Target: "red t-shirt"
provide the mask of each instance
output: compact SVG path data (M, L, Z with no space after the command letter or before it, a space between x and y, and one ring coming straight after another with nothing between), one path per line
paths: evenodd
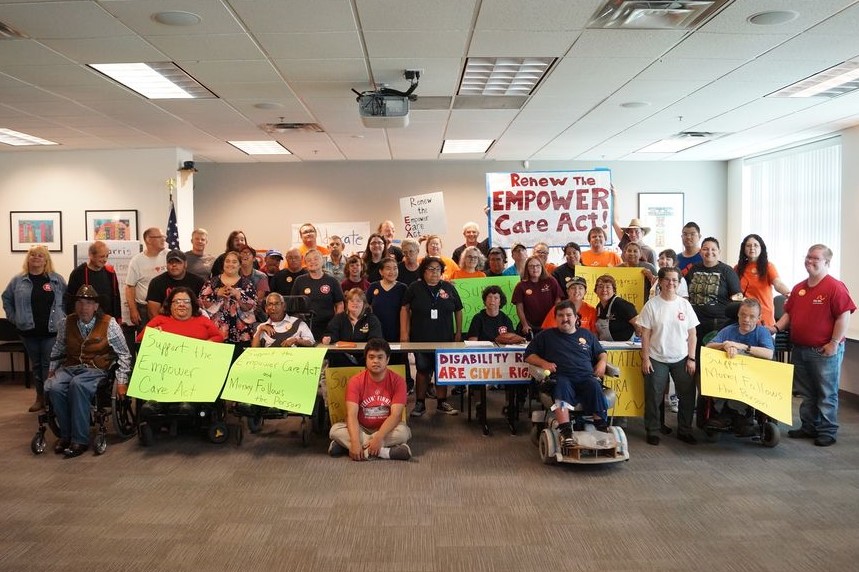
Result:
M406 383L403 377L388 369L385 378L379 382L374 381L366 369L348 380L346 390L345 401L358 404L358 421L361 426L371 430L379 429L391 413L391 404L405 404L407 399Z
M813 287L809 286L807 280L795 285L785 305L785 310L790 316L790 337L792 342L798 345L816 347L822 346L831 341L835 320L846 311L853 312L856 308L847 288L841 281L827 275L820 283Z
M156 328L160 327L162 331L197 339L218 342L223 342L224 338L217 326L212 320L207 317L202 315L193 317L187 320L178 320L160 313L147 323L147 328ZM136 341L140 342L145 332L145 329L138 334Z

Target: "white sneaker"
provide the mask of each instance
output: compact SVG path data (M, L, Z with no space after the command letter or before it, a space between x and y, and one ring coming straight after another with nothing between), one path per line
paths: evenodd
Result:
M674 413L677 413L679 409L679 401L676 394L670 394L668 398L668 403L670 411Z

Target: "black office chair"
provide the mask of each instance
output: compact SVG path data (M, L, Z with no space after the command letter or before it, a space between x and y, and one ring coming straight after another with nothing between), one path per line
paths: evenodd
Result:
M15 372L14 357L14 353L22 353L24 357L25 371L25 386L30 389L32 381L32 376L29 358L22 340L17 330L10 320L4 318L0 318L0 352L9 354L11 372L14 376Z

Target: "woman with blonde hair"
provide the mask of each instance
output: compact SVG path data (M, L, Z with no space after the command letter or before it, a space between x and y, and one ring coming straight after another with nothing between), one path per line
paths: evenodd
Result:
M50 355L56 338L58 322L64 317L63 300L67 285L63 277L54 271L50 254L46 246L38 245L30 248L23 263L22 272L14 276L1 296L5 315L18 331L23 340L31 366L36 392L36 400L28 411L35 412L44 408L44 382L47 378L50 362Z

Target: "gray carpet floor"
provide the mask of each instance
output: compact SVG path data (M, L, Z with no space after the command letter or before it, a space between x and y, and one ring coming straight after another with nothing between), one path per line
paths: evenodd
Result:
M640 419L629 422L630 462L604 466L544 466L528 437L528 423L523 419L518 437L510 435L500 417L502 393L491 393L490 414L494 435L483 437L475 421L435 414L433 401L425 418L412 420L414 457L410 462L378 461L360 463L327 457L327 439L316 435L306 449L301 446L296 418L267 423L259 435L246 434L242 444L213 445L196 435L163 436L150 449L112 436L105 455L64 460L50 452L35 457L28 446L36 427L35 415L26 413L33 393L9 377L0 382L0 571L137 570L467 571L546 570L628 571L649 570L838 571L859 569L859 401L842 401L839 443L826 449L785 438L773 450L725 435L717 442L690 446L668 436L659 447L645 445Z

